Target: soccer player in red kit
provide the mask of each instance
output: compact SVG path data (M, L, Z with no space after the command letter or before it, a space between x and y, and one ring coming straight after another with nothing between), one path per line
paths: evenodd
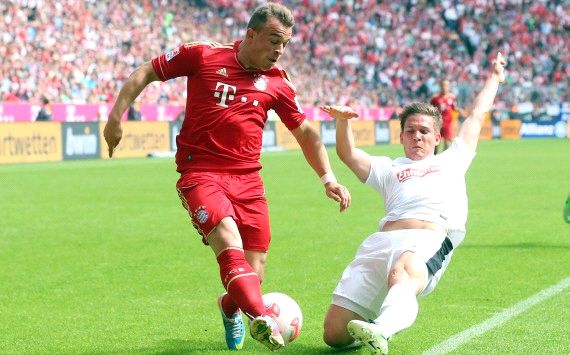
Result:
M430 104L436 107L442 115L443 123L440 131L443 143L443 150L447 149L453 139L452 118L452 114L454 110L457 110L456 103L456 97L450 90L450 82L447 78L440 81L440 92L430 100ZM440 149L436 146L436 152Z
M232 44L197 42L184 44L138 67L124 84L111 111L104 132L111 158L122 136L121 117L130 104L150 82L184 76L188 78L185 118L177 141L176 165L180 176L176 186L180 197L204 243L210 246L218 261L222 283L227 292L217 299L222 315L228 348L234 350L242 349L245 330L241 311L251 320L250 329L251 336L272 350L280 348L284 343L276 324L264 307L260 285L270 241L268 209L262 181L259 172L263 130L268 110L273 109L298 142L308 163L321 178L327 196L339 203L341 212L349 206L351 201L349 191L337 182L331 169L327 153L316 130L309 124L296 99L296 92L285 71L275 65L291 38L294 19L289 9L279 4L267 3L257 7L249 21L245 38Z

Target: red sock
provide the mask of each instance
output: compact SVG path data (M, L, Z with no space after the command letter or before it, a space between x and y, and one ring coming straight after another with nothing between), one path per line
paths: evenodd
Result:
M246 260L243 250L237 249L226 249L216 257L220 266L220 274L222 282L228 293L229 297L224 297L223 308L226 314L232 314L231 309L232 303L243 311L248 317L253 318L266 313L265 307L262 299L260 283L258 276Z
M239 307L233 300L229 294L225 294L223 298L222 299L222 309L225 315L228 317L235 313L239 308Z

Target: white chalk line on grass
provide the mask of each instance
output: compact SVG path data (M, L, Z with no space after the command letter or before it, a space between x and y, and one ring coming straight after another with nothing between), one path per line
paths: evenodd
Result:
M530 297L504 310L483 322L465 330L453 336L429 349L423 353L423 355L440 354L445 354L451 352L472 339L485 333L524 312L536 305L560 293L570 286L570 277L569 277L546 289L545 289Z

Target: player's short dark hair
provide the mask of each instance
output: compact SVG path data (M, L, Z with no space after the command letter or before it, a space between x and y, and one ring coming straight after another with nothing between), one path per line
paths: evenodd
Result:
M252 29L258 31L263 27L270 17L274 17L278 19L284 26L290 28L294 26L294 18L290 10L285 6L281 4L269 2L264 4L257 7L253 13L250 19L247 27Z
M434 119L434 128L436 132L439 132L442 126L442 118L441 114L437 108L428 103L417 102L413 102L404 106L403 110L399 116L401 129L404 130L405 123L408 117L415 114L420 114L429 116Z

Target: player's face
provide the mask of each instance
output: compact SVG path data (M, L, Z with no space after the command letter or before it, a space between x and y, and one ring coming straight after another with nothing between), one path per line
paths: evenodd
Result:
M443 94L446 94L450 92L450 82L447 80L443 80L441 83L441 89Z
M285 26L276 18L270 17L263 28L258 31L257 32L250 28L248 30L248 39L251 40L251 48L249 62L249 67L265 70L270 69L278 60L284 52L284 49L292 37L292 29Z
M439 132L436 132L434 125L434 119L430 116L419 114L415 114L408 117L403 130L400 135L400 142L403 144L406 157L413 160L421 160L434 154L435 147L439 144L441 137Z

